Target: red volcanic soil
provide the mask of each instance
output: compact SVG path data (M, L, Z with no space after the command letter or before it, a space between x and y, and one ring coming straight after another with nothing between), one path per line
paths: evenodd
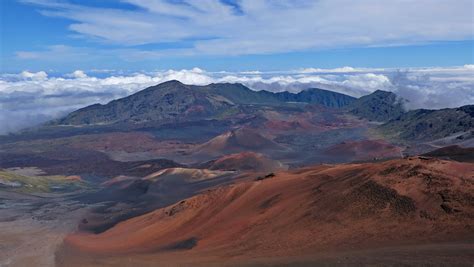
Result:
M474 241L474 164L416 157L376 163L333 165L323 165L278 173L273 177L264 180L243 182L210 190L167 207L122 222L102 234L76 233L68 236L63 247L56 255L58 265L71 266L109 264L126 265L127 260L142 265L151 265L156 261L166 265L191 264L241 265L245 263L266 262L295 264L299 263L324 262L328 255L336 255L335 264L343 262L362 265L369 263L378 265L407 263L432 264L472 264L474 257L472 241ZM380 258L380 249L393 256L388 259Z
M251 152L244 152L240 153L226 155L221 157L216 160L210 162L208 168L212 170L228 170L251 171L260 172L276 170L280 169L287 169L284 165L277 161L270 159L262 154Z
M369 160L387 158L398 158L402 157L401 149L386 142L382 140L363 140L361 141L348 141L338 144L334 145L330 147L325 150L326 155L346 161L350 160L355 161Z
M237 129L227 132L212 139L205 143L198 146L195 151L197 154L210 155L220 155L244 151L246 150L257 151L282 150L281 146L269 139L263 136L257 132L247 127Z
M302 119L297 119L295 120L290 120L292 121L284 120L269 120L264 123L265 128L267 129L283 131L307 130L311 129L316 128L316 127L306 120Z
M310 130L313 132L321 132L335 129L360 127L365 125L362 121L342 114L339 110L318 106L306 105L307 112L297 114L287 115L271 111L264 112L266 121L261 126L261 130L271 134L277 132L289 132L287 131L296 132L302 132Z

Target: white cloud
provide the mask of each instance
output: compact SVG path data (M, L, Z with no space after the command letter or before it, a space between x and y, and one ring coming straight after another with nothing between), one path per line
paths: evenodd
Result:
M331 90L359 97L379 89L395 92L400 96L409 100L409 108L437 108L454 107L474 103L474 70L469 66L454 67L410 68L404 71L377 69L358 69L350 67L327 69L314 68L311 72L303 70L272 72L251 71L247 72L210 72L197 68L192 69L156 71L152 73L112 74L121 72L106 70L112 75L101 78L87 75L84 71L78 70L63 77L49 76L45 71L35 72L24 71L18 74L0 74L0 134L9 132L54 118L76 109L95 103L106 103L110 100L126 96L150 86L175 79L187 84L202 85L221 82L242 83L255 90L286 91L297 92L304 89L314 87Z
M474 38L472 14L473 5L472 0L447 1L443 0L394 0L390 1L370 0L349 1L345 0L296 1L288 0L273 1L255 0L238 0L238 7L232 6L217 0L150 1L144 0L122 0L140 8L130 10L115 8L102 8L49 0L23 0L41 7L41 13L47 16L66 18L74 22L68 28L77 35L92 39L124 46L194 40L191 48L174 49L165 52L132 50L127 56L138 58L152 56L198 54L238 55L245 54L261 54L341 47L366 47L417 44L438 41L470 40ZM17 52L18 57L29 59L40 57L39 53L28 51Z
M260 71L242 71L238 73L242 74L255 75L262 74L262 72Z
M474 64L467 64L462 67L468 70L474 70Z
M80 70L77 70L69 74L64 75L67 77L80 79L81 78L86 78L88 77L86 73L84 71Z
M46 72L43 71L35 72L24 71L20 73L20 76L25 79L38 80L46 80L48 76Z
M345 76L346 77L344 81L342 81L342 85L344 85L350 88L356 88L366 92L371 92L378 89L384 89L386 90L392 86L392 85L388 77L382 74L366 73L365 74Z

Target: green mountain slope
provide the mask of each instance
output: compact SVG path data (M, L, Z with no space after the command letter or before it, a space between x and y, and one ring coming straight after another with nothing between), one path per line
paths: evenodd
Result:
M344 107L356 101L356 98L346 95L331 91L315 88L311 88L302 91L296 94L293 94L289 92L281 92L275 94L276 98L281 101L288 102L304 102L308 103L319 104L327 107L340 108Z
M170 81L146 89L127 97L112 101L105 105L95 104L76 111L71 113L64 118L59 120L58 124L74 125L91 124L109 124L119 122L127 122L138 123L150 121L161 121L166 122L179 120L188 117L198 116L205 117L227 108L233 105L230 101L222 97L194 89L192 86L188 86L176 81Z
M243 105L284 105L288 102L300 102L323 105L323 106L339 108L350 103L356 99L346 95L319 89L305 90L297 94L289 93L273 93L265 91L254 91L241 84L233 84L227 83L198 86L186 85L176 81L169 81L158 85L150 87L127 97L112 101L106 105L96 104L75 111L63 118L52 123L54 125L104 125L118 123L131 123L138 124L152 121L163 123L190 121L197 119L206 119L220 117L224 114L234 114Z
M361 97L349 105L348 108L351 113L359 117L374 121L378 121L382 122L397 118L404 113L403 102L394 93L385 91L377 90L371 94Z
M407 112L397 118L390 121L384 124L379 127L382 131L389 135L402 139L409 140L433 140L446 137L458 133L474 131L474 105L469 105L458 108L435 110L418 109Z

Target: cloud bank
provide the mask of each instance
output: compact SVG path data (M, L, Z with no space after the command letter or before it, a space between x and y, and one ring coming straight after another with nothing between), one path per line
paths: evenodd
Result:
M394 92L409 101L406 106L410 109L419 108L429 108L434 109L460 106L474 103L474 65L466 65L461 67L439 68L414 68L402 70L390 69L377 69L344 67L333 69L323 69L315 68L276 72L247 71L243 72L208 72L199 68L124 74L118 74L111 70L93 70L88 72L81 70L59 76L50 76L46 71L34 72L24 71L17 74L0 74L0 134L5 134L61 116L76 109L95 103L106 103L114 99L126 96L150 86L171 80L178 80L186 84L202 85L221 82L242 83L254 90L283 91L297 92L312 87L327 89L359 97L380 89ZM94 77L98 73L109 73L104 77Z

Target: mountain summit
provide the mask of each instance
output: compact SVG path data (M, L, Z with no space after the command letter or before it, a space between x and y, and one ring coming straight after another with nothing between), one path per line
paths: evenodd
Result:
M209 115L225 109L234 104L226 98L200 90L195 90L194 86L189 86L177 81L173 80L154 86L145 89L127 97L112 101L105 105L95 104L76 111L71 113L58 122L61 124L73 125L92 124L111 124L119 122L128 122L137 123L151 121L173 121L184 117L201 116Z

